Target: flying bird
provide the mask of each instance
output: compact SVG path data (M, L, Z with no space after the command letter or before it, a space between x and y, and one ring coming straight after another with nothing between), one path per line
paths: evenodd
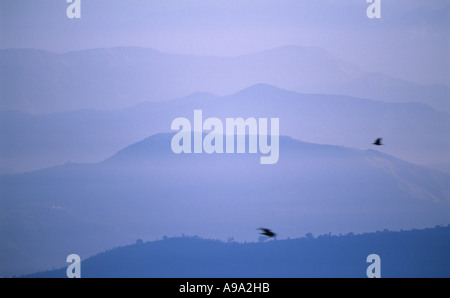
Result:
M276 237L276 233L272 232L270 229L262 228L257 229L262 231L263 232L259 234L264 235L268 237Z
M382 139L383 138L378 138L378 140L377 138L373 144L373 145L380 146L384 144L381 143Z

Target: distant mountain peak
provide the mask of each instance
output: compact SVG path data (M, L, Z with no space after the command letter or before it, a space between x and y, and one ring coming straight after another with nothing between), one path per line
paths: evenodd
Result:
M231 96L241 96L245 97L250 96L248 97L260 96L265 98L272 97L272 99L276 99L277 96L288 94L288 93L295 94L295 92L280 88L276 86L270 84L262 83L257 83L230 95Z
M286 45L272 48L268 49L255 53L255 54L260 53L262 54L273 53L298 54L307 54L305 53L317 55L331 56L330 52L325 49L320 47L308 46L295 45L291 44L292 45Z

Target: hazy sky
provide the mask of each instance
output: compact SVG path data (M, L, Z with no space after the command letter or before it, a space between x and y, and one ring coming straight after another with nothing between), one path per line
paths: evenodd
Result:
M381 71L387 74L421 83L449 83L449 61L449 0L382 0L382 19L367 19L366 10L369 4L364 0L304 0L130 0L126 1L90 0L81 0L81 19L68 19L65 13L69 4L64 0L1 0L0 7L1 48L34 48L60 52L100 47L133 46L151 47L166 52L228 56L240 55L285 45L319 46L327 49L335 55L370 71Z

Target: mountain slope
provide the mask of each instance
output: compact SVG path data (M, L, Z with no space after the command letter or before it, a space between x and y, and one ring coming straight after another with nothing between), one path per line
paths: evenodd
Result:
M0 112L0 136L2 143L0 150L0 173L14 173L32 170L69 162L98 162L113 154L125 146L138 141L152 134L169 131L172 120L178 117L186 117L192 119L194 109L203 109L204 118L217 117L223 120L228 117L246 117L280 118L280 133L310 142L353 147L366 150L375 138L383 137L387 145L379 149L386 153L417 164L429 164L449 162L450 140L448 136L450 132L450 115L442 112L438 112L423 104L411 103L386 103L372 100L342 96L302 94L259 83L229 96L221 97L205 93L194 93L189 96L161 103L147 102L130 108L107 111L82 110L44 115L39 116L16 112Z
M340 277L353 277L362 278L366 277L366 270L369 265L366 261L368 254L377 253L381 260L381 277L391 278L408 277L450 277L450 258L445 254L450 248L450 227L438 227L432 229L392 232L387 231L357 235L333 236L325 234L315 238L305 238L271 241L264 243L250 243L222 242L194 237L166 238L162 240L120 247L96 255L81 262L81 276L88 278L111 277L196 278L251 278ZM63 269L37 273L26 277L43 278L53 277L65 279L67 270Z
M173 154L170 147L172 134L158 134L124 149L104 162L97 164L71 164L30 173L0 177L1 195L1 259L3 274L25 273L55 266L62 266L67 254L77 252L85 256L119 245L123 245L138 238L157 239L165 235L196 234L202 237L218 239L254 240L256 227L267 226L277 230L280 238L297 237L311 231L315 234L328 233L364 232L385 229L405 229L426 227L447 223L450 216L450 175L405 162L373 150L364 151L342 147L305 143L283 136L280 141L280 161L272 166L259 164L259 154Z
M331 55L323 49L310 47L286 46L249 55L230 57L195 56L168 54L145 48L127 47L96 49L58 54L37 50L16 49L0 50L0 62L2 78L1 110L12 109L36 113L45 113L78 109L108 109L125 107L144 101L157 101L169 99L200 91L209 92L221 95L230 94L251 85L259 83L271 84L282 88L304 93L342 94L352 96L359 96L393 102L422 102L444 111L450 112L448 101L450 88L445 86L422 86L379 74L375 76Z

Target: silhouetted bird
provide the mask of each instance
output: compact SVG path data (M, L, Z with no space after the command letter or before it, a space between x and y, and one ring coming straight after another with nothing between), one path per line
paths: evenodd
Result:
M270 237L276 237L276 234L270 230L265 228L259 228L258 230L264 231L261 233L260 234Z
M381 143L382 139L383 138L378 138L378 140L377 138L373 144L373 145L380 146L384 144Z

